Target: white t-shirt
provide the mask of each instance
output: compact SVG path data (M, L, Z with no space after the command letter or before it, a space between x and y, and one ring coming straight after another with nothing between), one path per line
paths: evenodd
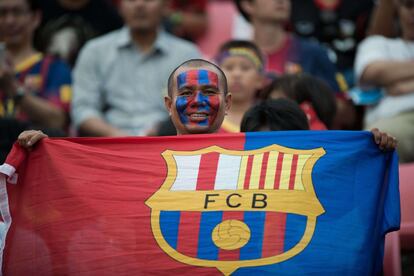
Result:
M398 38L396 39L392 39L380 36L371 36L362 41L358 48L358 49L355 61L355 69L356 79L360 80L362 74L365 68L371 63L377 61L391 60L394 61L413 61L413 67L414 65L414 41L409 42ZM414 90L413 93L399 96L392 96L385 94L386 96L376 105L368 108L365 119L365 124L369 125L381 119L388 118L409 110L414 110ZM363 83L359 84L364 87ZM369 88L366 85L365 88Z

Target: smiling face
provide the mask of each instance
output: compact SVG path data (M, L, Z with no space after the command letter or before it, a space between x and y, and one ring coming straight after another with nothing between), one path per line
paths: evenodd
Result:
M226 111L229 107L230 103L230 95L224 95L224 91L220 89L218 74L212 70L197 68L184 68L176 72L175 84L171 92L171 97L165 97L165 104L171 115L171 118L176 128L178 134L189 134L212 133L216 132L220 127Z
M134 32L144 32L152 30L157 29L161 23L162 18L165 10L164 0L122 0L120 7L120 12L127 26Z
M19 48L26 44L31 44L33 33L36 27L38 26L40 18L40 13L31 11L28 3L24 0L0 0L0 41L7 43L7 47L14 48Z

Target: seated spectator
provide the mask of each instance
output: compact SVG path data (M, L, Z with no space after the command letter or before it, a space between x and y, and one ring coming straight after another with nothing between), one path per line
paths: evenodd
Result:
M35 46L45 52L56 55L63 59L73 66L76 60L79 51L86 41L94 37L102 35L119 28L123 25L122 19L119 15L115 6L107 0L39 0L39 5L42 12L42 20L39 28L35 36Z
M12 117L29 122L34 126L42 128L66 129L68 121L67 113L71 96L71 79L69 67L60 60L36 51L32 45L33 34L40 21L40 11L33 0L0 0L0 40L5 43L7 53L1 63L1 111L2 117Z
M72 106L72 116L75 126L79 131L81 135L92 136L112 136L145 135L168 115L165 110L162 101L163 92L167 90L166 80L169 74L177 65L190 58L198 58L200 54L196 47L191 43L175 37L160 29L163 14L165 10L165 1L161 0L148 1L142 0L122 0L120 4L120 11L125 21L126 27L103 36L90 40L82 50L74 70L74 94Z
M347 86L352 87L354 83L353 65L357 46L360 41L365 37L365 33L369 22L369 17L373 8L374 0L292 0L292 7L291 24L295 33L300 36L317 40L325 46L329 48L333 58L339 70L345 77Z
M167 15L164 22L164 25L167 31L171 32L173 34L191 41L196 41L199 37L203 36L206 31L207 27L207 16L206 12L207 10L208 0L169 0Z
M376 87L384 87L385 95L377 104L367 107L365 119L365 128L378 127L396 137L399 141L399 145L398 150L401 162L414 162L414 68L413 64L414 58L414 0L397 0L399 19L402 33L400 38L388 38L381 36L373 36L369 37L362 42L358 49L355 68L357 78L360 84L363 88Z
M32 44L33 33L40 20L40 12L33 0L0 0L0 41L4 42L4 51L0 63L0 109L1 141L5 143L0 146L9 150L18 133L27 128L39 128L53 136L64 136L68 128L68 114L71 97L71 79L69 67L61 61L50 56L45 56L35 50Z
M286 75L275 79L264 89L260 92L260 98L264 100L269 99L288 98L298 103L307 116L311 130L321 130L330 129L333 124L336 112L336 105L335 98L329 86L327 86L324 82L305 73L300 74Z
M308 120L305 114L301 109L298 104L291 100L281 98L279 99L271 99L263 101L252 107L246 112L242 120L241 127L240 126L241 132L272 131L289 130L309 130Z
M286 25L289 21L291 10L291 0L274 1L262 0L237 0L236 3L243 15L252 23L253 29L253 40L265 54L267 61L266 71L278 74L306 72L322 79L328 83L335 93L340 90L336 79L336 67L329 59L326 49L322 47L318 44L298 37L286 31Z
M242 118L244 114L255 102L258 91L263 87L264 81L264 62L262 54L255 44L249 41L233 40L226 43L221 46L216 57L216 61L227 77L229 89L232 95L232 105L226 116L221 128L221 132L239 132Z

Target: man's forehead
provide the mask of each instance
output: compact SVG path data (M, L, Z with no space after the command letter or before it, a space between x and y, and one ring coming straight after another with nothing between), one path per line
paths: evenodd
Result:
M219 86L219 79L218 74L209 68L199 67L194 68L184 68L176 73L176 78L177 84L179 88L188 85L210 85Z

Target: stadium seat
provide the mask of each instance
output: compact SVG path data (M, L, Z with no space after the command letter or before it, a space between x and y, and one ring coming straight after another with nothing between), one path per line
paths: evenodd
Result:
M383 276L402 276L401 265L401 252L400 243L399 232L395 231L397 232L392 232L386 235L384 255L384 261L383 268L384 266Z
M232 1L215 1L209 1L207 12L208 16L208 26L206 34L197 41L197 44L203 54L207 58L212 58L220 45L232 37L232 33L233 21L238 11Z
M400 189L401 203L401 228L399 232L400 237L400 241L402 249L414 249L414 163L407 164L401 164L399 167Z

